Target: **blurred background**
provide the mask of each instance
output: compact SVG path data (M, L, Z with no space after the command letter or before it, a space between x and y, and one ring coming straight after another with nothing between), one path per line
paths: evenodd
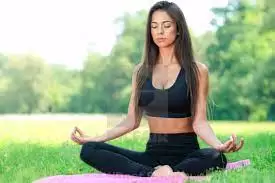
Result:
M145 35L145 27L148 10L157 1L153 0L103 0L99 1L85 0L78 1L68 0L23 0L0 0L0 114L2 118L8 115L53 114L126 114L131 90L131 79L133 68L141 60ZM269 0L174 0L180 7L185 15L191 33L196 59L208 65L210 73L210 89L209 98L211 110L210 120L255 121L275 121L275 44L275 0Z

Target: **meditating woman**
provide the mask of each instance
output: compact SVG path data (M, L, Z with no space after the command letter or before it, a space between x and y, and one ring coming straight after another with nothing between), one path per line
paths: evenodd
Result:
M206 65L195 60L193 54L191 40L186 21L183 13L179 7L174 3L165 1L161 1L154 4L149 11L146 28L146 39L144 53L142 62L135 66L132 76L132 91L129 104L127 116L120 124L109 130L103 135L94 137L85 135L85 133L76 126L71 135L71 139L82 146L79 158L92 167L104 173L117 174L125 174L145 177L154 176L165 176L179 174L185 176L191 176L204 175L211 171L224 169L227 163L227 159L224 153L239 151L243 145L243 138L240 143L236 143L237 137L234 135L227 141L223 143L216 137L211 127L207 122L206 111L208 91L208 69ZM147 119L150 132L146 147L144 152L135 151L106 143L108 141L122 136L138 128L143 114L145 114ZM211 147L205 148L200 148L198 141L197 136L206 142Z

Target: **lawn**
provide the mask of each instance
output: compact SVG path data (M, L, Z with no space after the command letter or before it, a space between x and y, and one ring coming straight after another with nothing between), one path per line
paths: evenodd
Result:
M0 121L0 183L28 183L45 176L50 176L62 174L75 174L97 172L79 160L79 153L81 146L74 143L69 139L70 133L74 126L76 125L91 135L95 135L103 133L106 129L115 125L122 117L105 117L100 119L90 120L68 120L62 121L48 120L32 120ZM225 121L221 122L210 122L217 135L221 140L226 140L233 131L245 139L245 144L242 150L236 153L226 154L229 160L232 161L243 159L250 159L252 163L249 167L232 171L212 173L211 182L224 182L228 183L235 182L260 182L275 182L275 123L261 122L238 122ZM120 138L107 142L109 143L134 150L144 150L148 132L145 121L144 120L140 128ZM207 146L199 138L202 147Z

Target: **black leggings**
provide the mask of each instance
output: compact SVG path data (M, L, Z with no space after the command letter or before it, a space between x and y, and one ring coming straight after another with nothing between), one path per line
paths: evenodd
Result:
M146 150L141 152L131 150L112 145L105 142L90 142L83 144L80 155L81 160L98 170L104 173L115 174L124 174L145 177L149 177L158 165L168 165L175 171L181 171L189 175L206 175L207 172L226 168L227 160L224 154L212 148L206 148L200 149L196 134L192 132L190 133L164 134L156 134L150 133L148 141L146 145Z

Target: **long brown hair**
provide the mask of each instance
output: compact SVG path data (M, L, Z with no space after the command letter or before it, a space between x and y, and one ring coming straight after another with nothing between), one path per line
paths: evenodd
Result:
M175 3L166 1L159 1L153 5L149 11L147 19L146 32L145 30L146 35L143 55L141 64L137 72L136 81L135 109L136 115L137 117L141 115L141 110L138 103L140 96L140 90L146 79L152 72L153 68L157 61L157 58L159 54L159 50L157 46L154 42L151 33L151 28L152 14L157 10L162 10L166 12L176 22L178 35L174 43L175 45L175 54L176 58L181 66L185 70L186 76L186 80L188 88L188 94L191 100L191 112L194 117L195 113L195 107L198 96L197 92L198 88L198 68L194 58L192 45L191 38L185 18L183 13L179 7Z

